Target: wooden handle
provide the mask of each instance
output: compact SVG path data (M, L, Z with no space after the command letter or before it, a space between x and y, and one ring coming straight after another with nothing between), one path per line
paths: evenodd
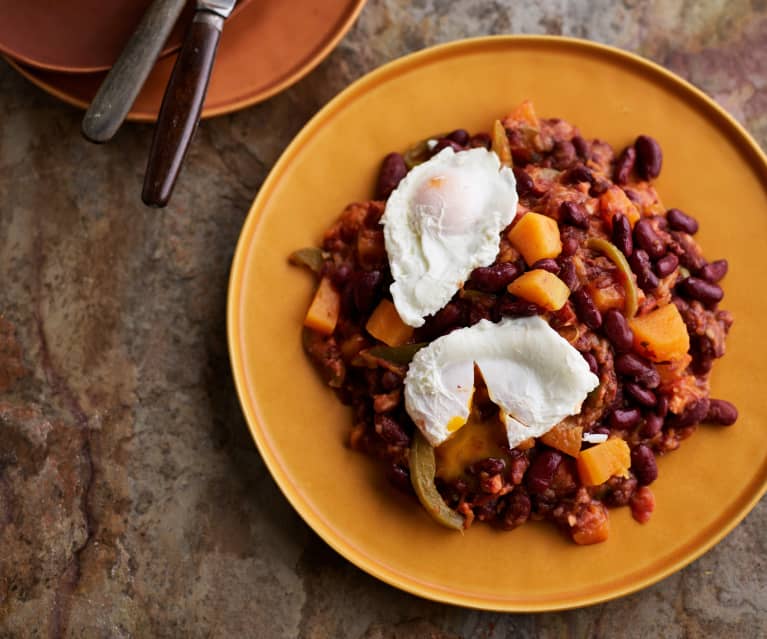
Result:
M205 11L198 11L188 30L165 93L154 133L143 186L142 199L149 206L164 207L169 200L185 156L199 121L224 20L218 15Z
M160 53L187 0L154 0L96 94L85 115L81 127L83 135L89 140L98 143L103 143L112 138L123 122Z

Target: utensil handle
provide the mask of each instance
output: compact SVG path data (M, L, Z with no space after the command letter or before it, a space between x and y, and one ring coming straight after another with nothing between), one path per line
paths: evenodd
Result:
M83 119L81 129L84 136L89 140L96 143L103 143L112 138L123 122L160 53L187 0L154 0L143 16L137 28L98 90Z
M200 10L196 14L188 30L165 93L154 133L143 186L142 199L149 206L164 207L170 198L183 161L199 121L217 48L224 22L223 18L211 12Z

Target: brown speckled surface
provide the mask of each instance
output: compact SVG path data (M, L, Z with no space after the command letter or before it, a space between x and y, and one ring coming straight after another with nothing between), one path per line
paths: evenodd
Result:
M202 124L170 208L162 212L144 209L138 198L151 129L127 125L110 145L96 148L79 138L80 113L41 93L0 64L0 637L229 637L374 639L548 637L758 637L767 635L766 508L764 500L722 543L686 569L639 593L589 609L544 615L505 615L466 610L420 600L376 581L335 554L307 528L280 494L254 448L241 415L229 372L224 323L226 280L238 233L255 192L288 141L317 109L351 81L388 60L432 44L474 35L515 32L576 35L644 54L694 82L743 122L763 147L767 147L767 4L764 0L636 1L372 0L336 51L302 82L264 104Z

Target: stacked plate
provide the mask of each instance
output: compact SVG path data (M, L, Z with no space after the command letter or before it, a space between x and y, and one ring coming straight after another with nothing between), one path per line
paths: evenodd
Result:
M254 104L271 96L303 77L329 53L350 27L365 0L302 0L300 5L282 0L240 0L224 30L202 117L226 113ZM68 103L84 108L92 99L105 76L152 0L73 0L63 3L53 0L42 0L19 7L13 0L0 0L0 51L12 66L37 86ZM169 77L195 4L190 1L128 116L132 121L152 121L156 118Z

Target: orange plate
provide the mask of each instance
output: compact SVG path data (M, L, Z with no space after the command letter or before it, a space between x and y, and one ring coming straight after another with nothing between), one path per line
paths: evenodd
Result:
M243 5L239 14L225 25L202 116L209 117L238 110L268 98L302 78L326 57L351 26L364 4L364 0L304 0L298 12L294 3L281 0L261 0ZM67 103L84 108L90 103L106 74L75 74L51 72L32 68L7 59L16 70L37 86ZM127 117L132 121L155 121L175 59L175 55L159 59Z
M760 383L767 377L767 346L762 319L767 313L767 297L758 293L759 283L767 280L763 246L767 231L767 159L739 125L704 94L663 69L636 56L588 42L550 37L496 37L461 41L420 52L384 66L355 83L319 112L285 151L256 198L242 232L232 268L228 304L228 330L231 359L240 399L255 441L280 488L309 525L342 555L376 577L417 595L453 604L504 611L545 611L593 604L638 590L683 567L722 539L758 501L767 484L767 445L764 438L767 409ZM462 127L487 131L493 122L526 97L532 99L539 114L576 122L585 136L603 138L620 148L641 132L657 137L665 153L663 172L657 185L665 203L695 214L701 221L700 240L710 258L729 258L725 304L737 317L726 357L713 368L713 395L735 401L742 414L732 428L704 427L679 450L659 460L660 478L653 486L658 506L648 525L634 523L627 508L612 510L610 540L596 546L577 547L547 523L531 523L509 533L478 524L462 535L437 526L415 502L390 487L376 463L344 446L352 415L323 384L301 349L300 325L316 284L307 272L288 265L287 255L296 248L317 244L322 233L348 202L370 198L382 156L436 132Z
M152 0L34 0L19 4L18 0L0 0L0 52L28 66L65 73L92 73L109 69L132 34ZM185 26L195 7L189 3L163 49L162 55L167 55L180 47ZM239 0L230 19L234 17L249 0Z

